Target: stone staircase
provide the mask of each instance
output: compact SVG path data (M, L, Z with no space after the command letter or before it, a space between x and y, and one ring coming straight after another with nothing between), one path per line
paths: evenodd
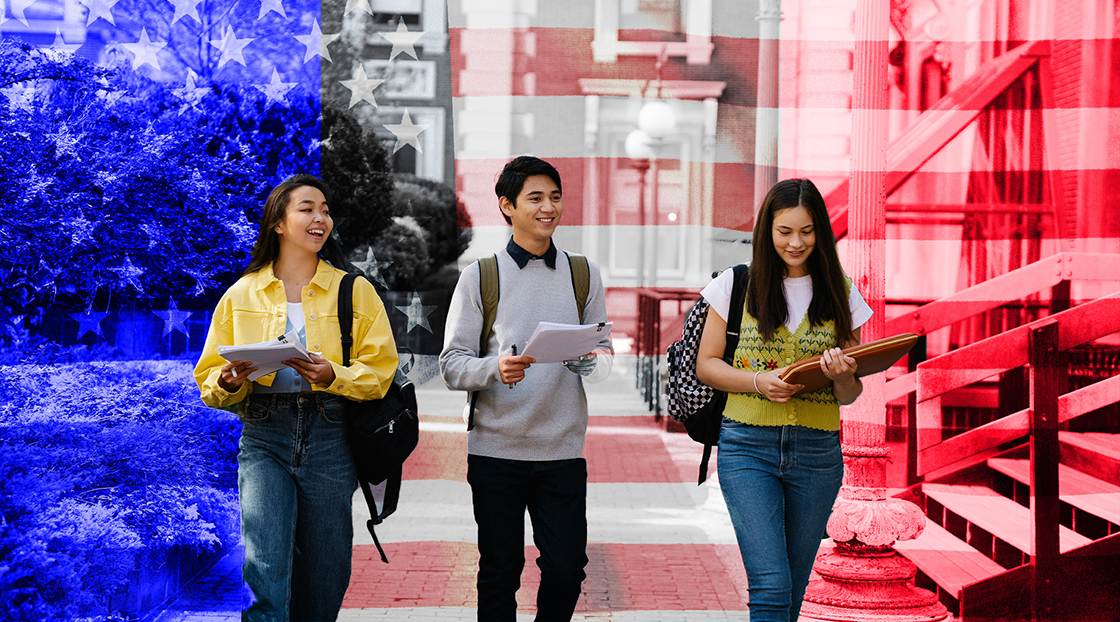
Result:
M922 507L928 519L926 529L917 540L896 543L897 552L914 562L919 570L916 584L936 592L942 602L962 622L981 619L1016 619L1030 614L1029 580L1033 541L1030 508L1030 473L1029 446L1023 445L1001 453L967 469L911 488L908 496ZM1068 572L1062 573L1071 585L1058 593L1063 594L1062 619L1120 620L1120 539L1120 434L1063 431L1059 433L1060 450L1059 479L1060 516L1059 545L1062 561L1069 561Z

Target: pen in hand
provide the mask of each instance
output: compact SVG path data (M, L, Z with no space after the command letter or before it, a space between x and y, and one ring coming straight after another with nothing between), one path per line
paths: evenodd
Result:
M517 356L517 349L516 344L515 344L511 346L511 355L513 356ZM515 383L510 383L508 384L509 390L513 388Z

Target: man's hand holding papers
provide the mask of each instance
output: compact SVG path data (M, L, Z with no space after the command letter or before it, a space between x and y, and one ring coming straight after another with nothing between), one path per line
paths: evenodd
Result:
M536 363L559 363L577 359L592 352L605 337L609 336L613 323L607 322L598 324L576 325L547 322L540 322L524 348L523 355L533 357Z

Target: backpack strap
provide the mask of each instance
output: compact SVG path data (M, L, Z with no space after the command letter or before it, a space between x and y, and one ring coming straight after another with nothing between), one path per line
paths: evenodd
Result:
M733 267L734 274L732 292L728 316L726 340L726 345L723 358L728 364L732 363L739 339L749 282L749 267L745 264L740 264Z
M383 563L389 563L386 554L375 533L374 526L381 523L384 518L395 511L398 503L403 472L401 468L386 479L386 488L383 501L384 511L378 512L370 483L361 477L358 478L359 484L365 498L371 518L366 523ZM338 297L338 317L342 344L343 366L348 367L350 363L350 353L353 342L352 330L353 324L353 284L360 275L355 273L346 273L341 282Z
M348 368L350 361L350 351L353 344L352 330L353 318L352 298L353 294L353 283L359 275L353 273L349 273L343 276L338 295L338 317L341 336L343 359L343 366Z
M480 282L480 296L483 307L483 320L479 343L478 357L484 357L488 352L488 343L496 316L498 302L500 297L500 286L498 269L497 254L486 257L479 258ZM470 402L467 425L468 432L474 428L474 414L478 397L478 390L470 393Z
M483 322L480 336L479 357L487 355L488 343L496 316L498 302L500 297L500 286L498 270L497 254L479 259L480 280L480 291L483 308Z
M589 293L590 285L590 270L586 256L578 254L565 252L569 260L571 276L580 324L583 324L585 308Z
M733 267L733 283L730 304L728 312L725 346L723 360L730 365L733 365L734 355L738 345L749 281L749 267L745 264L740 264ZM705 443L702 458L699 469L699 485L705 481L708 470L713 445Z

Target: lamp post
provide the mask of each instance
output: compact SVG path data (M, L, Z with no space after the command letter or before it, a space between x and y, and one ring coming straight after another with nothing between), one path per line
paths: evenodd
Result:
M652 187L651 205L653 238L651 248L649 286L655 288L657 279L659 207L659 189L657 160L660 150L666 143L666 137L676 129L676 115L671 106L665 101L654 99L643 104L638 116L638 128L627 136L625 147L627 154L634 162L634 167L639 170L641 177L639 203L639 224L637 286L641 287L645 286L645 257L647 220L645 213L645 172L649 169Z
M652 188L651 204L652 212L652 241L650 287L656 287L658 273L659 217L659 197L658 156L661 149L666 143L665 138L676 129L676 116L672 108L667 102L660 100L652 100L645 103L639 113L639 129L649 137L649 145L652 151L651 165L650 165Z
M638 247L636 261L636 284L638 288L644 287L646 222L645 207L645 189L646 173L650 168L653 151L649 145L649 137L643 130L635 129L627 137L625 143L625 151L632 160L633 166L639 173L638 231Z

